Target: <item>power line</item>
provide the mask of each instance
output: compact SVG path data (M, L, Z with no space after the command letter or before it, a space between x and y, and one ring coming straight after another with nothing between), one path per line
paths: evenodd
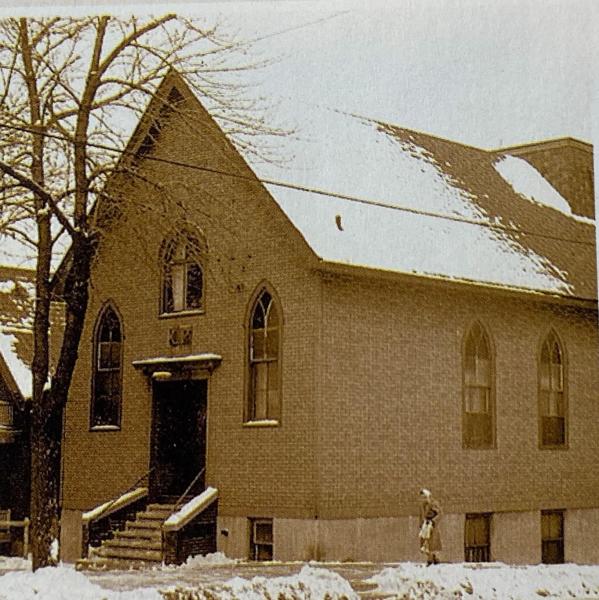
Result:
M251 176L199 165L144 154L143 159L179 167L225 176L250 182L258 182L263 184L335 198L357 203L395 210L412 214L478 226L500 231L509 232L521 235L529 235L550 240L590 246L595 246L594 242L562 237L519 228L499 223L491 223L459 216L448 215L390 203L345 194L268 178L261 178L255 175ZM75 143L63 135L44 132L23 126L0 124L0 128L41 135L48 138L66 142ZM87 146L123 155L128 155L141 158L137 151L121 149L103 144L91 142L87 142Z

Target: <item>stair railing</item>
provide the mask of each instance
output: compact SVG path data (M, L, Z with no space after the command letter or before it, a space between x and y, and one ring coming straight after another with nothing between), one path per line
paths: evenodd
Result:
M183 503L185 498L193 487L201 477L204 473L207 468L203 467L194 478L185 490L178 499L175 504L172 513L176 513Z
M87 556L89 547L90 535L90 527L92 523L108 516L117 510L123 509L144 497L148 495L148 487L139 487L147 479L149 484L149 477L156 467L152 467L135 481L131 486L108 502L102 504L83 514L82 517L82 536L81 540L82 552L82 556ZM118 502L131 493L130 498L123 502ZM141 490L139 494L132 494L137 489Z
M90 522L95 521L108 515L113 507L121 498L134 491L144 480L149 479L150 474L156 469L153 467L137 479L131 486L107 503L102 504L88 512L87 514L95 513L90 519L84 519ZM129 503L125 503L123 507L127 505Z

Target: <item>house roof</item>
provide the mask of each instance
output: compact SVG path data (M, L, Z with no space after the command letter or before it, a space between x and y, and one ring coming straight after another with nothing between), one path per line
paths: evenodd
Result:
M318 257L327 262L546 293L585 300L597 298L594 220L573 213L569 203L538 170L508 149L488 151L348 113L317 106L302 106L297 114L297 133L287 139L285 150L291 158L282 166L255 163L249 155L246 159L260 179L292 182L292 186L265 183L266 187Z
M30 364L33 348L32 321L35 290L34 283L34 270L17 267L0 265L0 373L9 387L20 395L22 399L31 397L32 383Z

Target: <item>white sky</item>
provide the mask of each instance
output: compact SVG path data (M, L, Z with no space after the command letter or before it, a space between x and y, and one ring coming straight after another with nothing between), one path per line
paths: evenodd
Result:
M149 1L114 4L97 2L45 2L46 12L62 5L69 14L90 10L139 12L163 10L224 15L232 27L247 35L268 35L322 19L326 20L265 39L257 47L265 56L281 56L279 63L262 73L264 94L282 94L351 110L408 127L486 148L567 135L591 141L590 97L593 75L593 46L597 44L597 3L590 0L407 0L392 3L335 1L325 2L280 0L276 2L239 1L162 3ZM44 2L1 2L0 14L15 16L15 5L28 14Z
M276 63L260 73L260 93L269 98L281 97L317 102L485 148L491 148L566 135L593 142L591 112L597 84L599 4L593 0L406 0L394 2L315 1L241 1L160 3L155 1L110 3L101 1L9 2L0 0L0 17L53 11L74 15L84 12L154 12L171 11L222 17L243 36L268 36L255 46L262 56L279 58Z

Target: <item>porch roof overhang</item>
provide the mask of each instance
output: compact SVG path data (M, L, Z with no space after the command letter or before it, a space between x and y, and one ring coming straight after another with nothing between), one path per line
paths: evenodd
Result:
M194 374L203 373L211 374L214 369L219 366L223 357L215 353L207 352L180 356L168 357L154 357L135 360L131 363L136 369L140 370L146 375L159 380L159 374L166 379L172 376L190 376Z

